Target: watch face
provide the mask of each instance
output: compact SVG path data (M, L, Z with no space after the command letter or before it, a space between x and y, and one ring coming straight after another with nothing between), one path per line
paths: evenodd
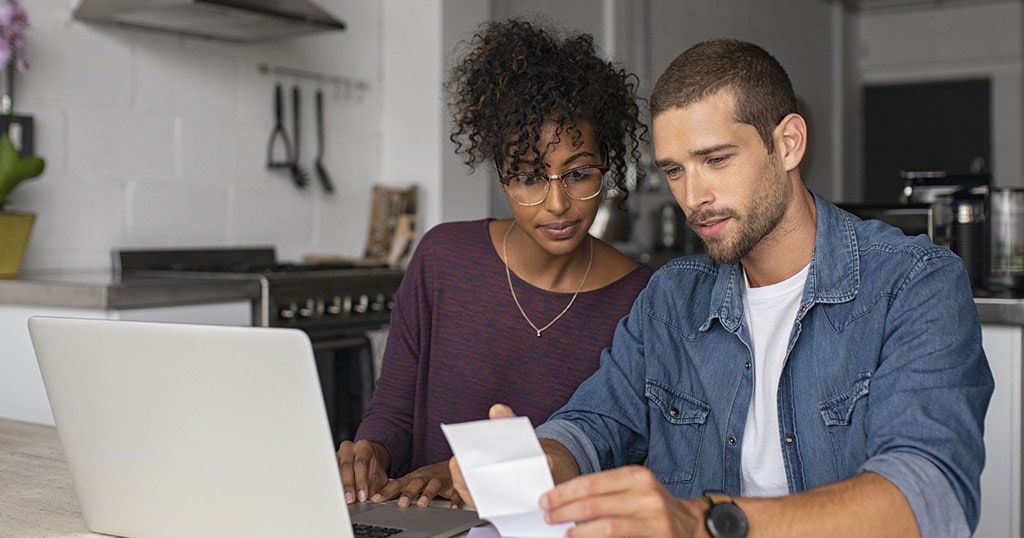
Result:
M748 523L744 513L735 503L722 503L713 505L707 515L707 529L713 538L742 538L746 537L748 529Z

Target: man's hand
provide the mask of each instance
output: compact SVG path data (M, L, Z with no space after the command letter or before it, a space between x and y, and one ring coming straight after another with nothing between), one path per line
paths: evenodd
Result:
M387 469L390 464L390 456L384 446L365 440L361 440L357 442L347 441L342 442L337 453L339 469L346 501L349 505L357 500L361 502L376 496L388 482Z
M703 520L708 505L700 499L680 499L673 497L647 468L640 466L628 466L621 468L579 476L558 485L541 497L540 504L549 523L576 522L576 526L568 532L570 536L663 536L708 537Z
M472 499L457 461L454 457L449 460L448 464L454 490L468 506L474 506ZM509 406L502 404L493 404L489 410L489 419L510 418L515 417L515 414Z
M376 494L369 499L373 502L381 502L398 496L397 506L406 507L410 505L412 499L416 499L416 505L422 507L428 506L434 497L439 496L451 500L451 508L461 508L463 504L459 492L453 488L452 479L447 460L422 467L400 478L391 481Z

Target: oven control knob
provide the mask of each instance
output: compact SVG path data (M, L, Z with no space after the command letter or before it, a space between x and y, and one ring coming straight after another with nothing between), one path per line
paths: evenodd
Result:
M375 297L374 301L371 305L371 310L375 312L381 312L385 310L386 306L386 296L382 293L378 293Z
M331 315L337 315L341 313L343 308L343 304L342 297L336 294L332 299L330 303L325 305L325 310L326 314Z
M298 315L303 318L313 318L317 311L317 305L314 299L311 298L306 300L302 308L298 309Z
M295 318L298 310L298 304L292 301L289 305L279 311L279 316L284 319L288 319L290 320Z
M353 309L356 313L363 314L367 312L369 308L370 301L368 295L362 294L359 298Z
M351 296L345 296L343 303L343 309L344 313L348 314L352 313L353 309L353 302Z

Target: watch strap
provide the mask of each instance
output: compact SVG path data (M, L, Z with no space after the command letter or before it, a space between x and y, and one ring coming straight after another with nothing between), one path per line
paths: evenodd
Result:
M734 503L733 498L726 493L719 491L707 491L703 493L703 497L708 501L710 507L716 504L729 503Z

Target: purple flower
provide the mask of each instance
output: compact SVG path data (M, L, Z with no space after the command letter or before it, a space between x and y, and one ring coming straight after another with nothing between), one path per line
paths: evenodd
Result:
M29 27L28 14L19 0L0 0L0 69L6 68L11 61L15 61L19 71L23 72L29 67L25 54L25 30Z
M9 3L0 4L0 27L6 28L11 24L14 18L15 14L15 6Z

